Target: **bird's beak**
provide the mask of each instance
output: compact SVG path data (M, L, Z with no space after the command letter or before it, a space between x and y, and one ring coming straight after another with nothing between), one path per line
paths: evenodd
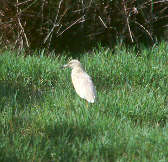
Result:
M61 68L65 68L69 67L68 64L66 64L61 67Z

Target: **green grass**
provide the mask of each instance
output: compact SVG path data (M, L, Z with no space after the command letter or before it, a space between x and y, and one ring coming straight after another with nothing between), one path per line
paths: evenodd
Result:
M158 47L151 49L143 48L141 53L137 55L134 49L129 49L116 47L114 52L106 48L99 48L90 53L81 56L80 61L84 65L87 72L91 75L96 86L98 95L97 102L86 107L86 102L82 99L78 97L73 88L70 77L70 70L62 70L61 65L67 62L67 58L63 56L58 57L52 56L46 58L44 53L34 56L23 57L10 51L1 53L0 58L0 161L18 161L50 162L63 161L67 162L106 161L167 161L168 157L168 58L168 45L161 43Z

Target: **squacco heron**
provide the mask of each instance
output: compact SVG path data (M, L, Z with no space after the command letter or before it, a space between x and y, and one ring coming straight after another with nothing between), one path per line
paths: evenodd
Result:
M96 90L91 78L84 70L81 64L78 60L71 60L69 63L63 66L64 68L68 67L72 69L71 76L72 82L76 92L80 97L86 100L90 103L94 103L96 98Z

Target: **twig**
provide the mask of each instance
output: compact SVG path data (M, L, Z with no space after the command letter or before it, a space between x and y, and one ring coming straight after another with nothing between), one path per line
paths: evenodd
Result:
M28 48L29 46L28 40L23 27L19 18L18 17L18 22L20 26L22 31L25 38L26 44Z
M56 17L55 18L55 22L53 23L56 23L59 13L61 5L63 1L64 0L61 0L58 7L58 11Z
M24 36L26 43L27 47L29 47L29 45L28 40L23 27L20 20L19 16L17 16L18 23ZM19 11L18 6L16 6L17 10L17 14ZM22 42L22 47L23 45L23 40ZM18 5L18 0L16 0L17 2Z
M44 43L45 44L48 39L56 26L60 26L56 24L55 25L54 23L52 28L44 40L43 44Z
M82 6L82 12L84 15L85 6L83 0L81 0Z
M165 3L168 2L168 0L162 0L155 2L154 2L150 0L148 1L143 4L142 5L142 6L137 9L142 9L146 7L145 5L151 5L152 2L153 6L155 4L161 3Z
M126 17L126 21L129 32L132 43L134 42L132 34L129 23L129 16L127 14L125 2L125 0L123 0L124 8L125 15Z
M152 41L153 41L153 39L149 31L142 25L136 21L134 22L138 25L148 34Z
M18 3L14 6L17 6L22 5L31 1L33 0L26 0L28 1Z
M83 0L81 0L82 6L82 15L83 15L85 15L85 6ZM84 29L84 25L85 24L81 23L81 27L82 31ZM83 18L82 22L86 21L85 20L84 16L83 17Z
M88 7L90 7L92 2L92 0L90 0Z
M107 28L107 26L104 22L100 16L98 16L98 17L105 28Z
M19 39L16 39L15 44L16 46L19 41L20 37L20 36L22 32L20 29L20 32L17 33L18 36L16 37Z
M59 34L56 36L58 37L63 34L66 30L70 29L71 27L79 22L81 22L82 19L82 22L85 21L83 17L85 16L85 15L81 17L74 22L64 30Z
M24 8L25 9L20 10L17 14L19 16L20 15L32 6L37 2L37 0L33 0L33 2L29 5ZM17 8L17 5L16 6Z
M62 24L61 24L58 29L57 31L57 35L58 34L62 26Z
M159 0L161 1L152 2L154 1L150 1L147 3L151 2L153 4L163 3L168 2L168 0Z
M59 2L58 11L54 21L52 29L50 31L44 40L43 44L44 42L44 45L50 36L50 34L52 38L52 35L51 35L53 32L56 26L60 26L59 25L57 22L56 24L58 17L61 5L63 1L64 0L62 0ZM51 38L50 39L51 41Z
M45 0L42 0L41 11L41 15L42 25L44 21L44 8Z

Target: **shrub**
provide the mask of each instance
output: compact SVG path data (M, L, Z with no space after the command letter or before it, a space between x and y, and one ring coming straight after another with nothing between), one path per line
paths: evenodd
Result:
M12 45L19 48L28 47L35 48L44 47L60 49L63 48L64 50L68 47L75 48L84 46L86 47L95 42L100 41L109 45L113 45L118 39L122 40L127 43L138 43L143 41L148 42L153 44L154 42L162 37L167 25L168 19L167 15L168 9L168 1L164 0L147 1L145 0L138 1L132 0L108 0L104 1L96 0L77 1L67 0L18 0L12 1L0 0L0 22L1 44L4 46Z

